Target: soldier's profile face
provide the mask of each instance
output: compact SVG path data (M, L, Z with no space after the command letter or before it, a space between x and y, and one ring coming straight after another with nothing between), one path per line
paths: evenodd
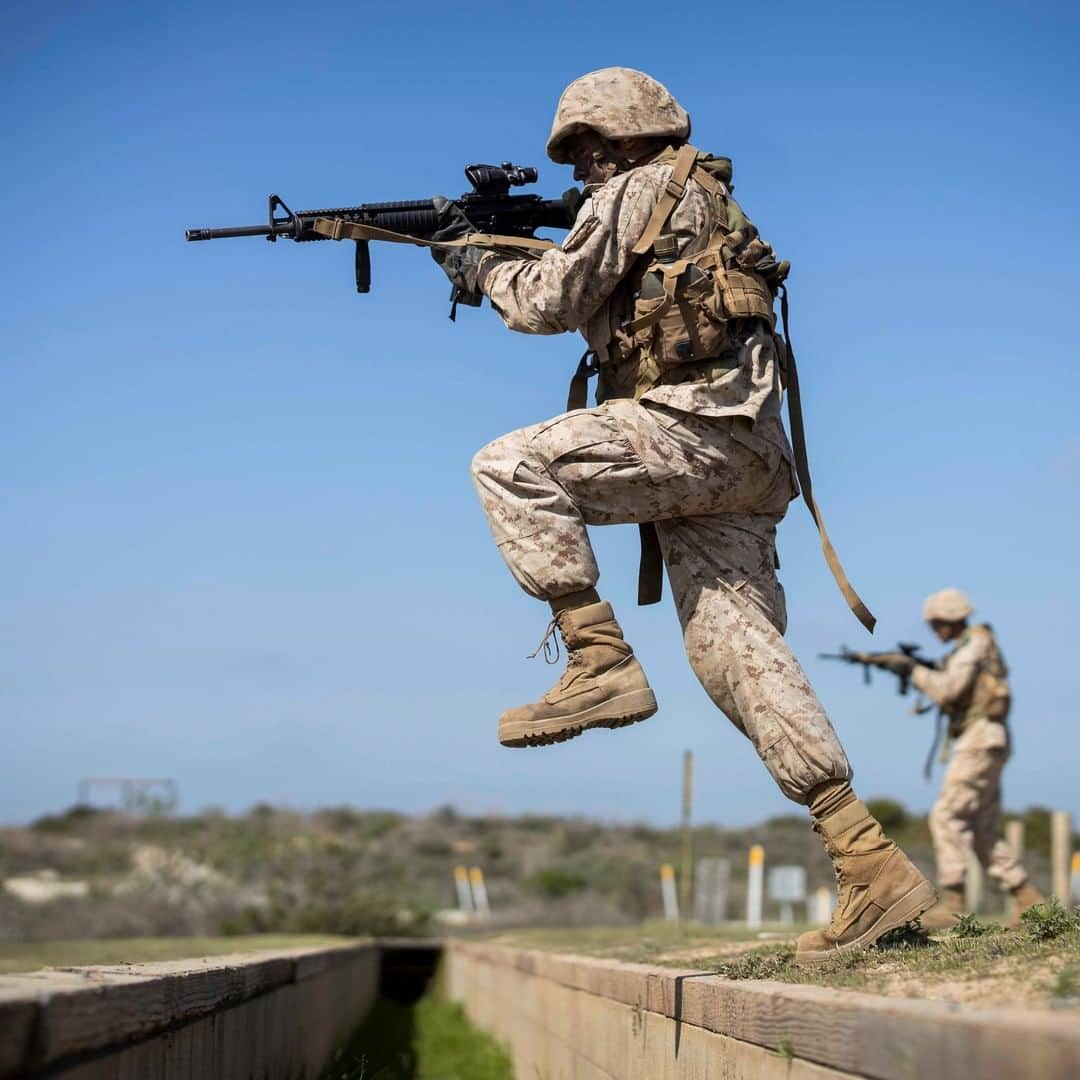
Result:
M963 629L964 625L963 621L955 622L937 619L929 620L929 625L934 634L943 642L947 642L954 639L959 636Z
M563 148L566 154L571 160L574 166L574 179L587 185L604 183L609 177L609 173L604 167L602 153L602 143L597 137L589 132L581 132L566 139Z

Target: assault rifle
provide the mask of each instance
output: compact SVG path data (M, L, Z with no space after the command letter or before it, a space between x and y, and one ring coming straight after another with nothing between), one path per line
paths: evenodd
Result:
M503 162L500 166L477 164L467 166L464 171L472 189L455 201L478 232L525 238L532 237L537 228L568 229L572 226L580 199L579 189L569 189L561 199L547 200L536 194L511 195L509 189L537 182L538 169ZM292 211L277 194L268 196L268 219L265 224L222 228L186 229L186 241L262 236L273 243L280 237L299 242L317 241L329 238L314 227L318 219L354 223L422 239L430 238L438 227L439 215L433 200L370 203L347 207ZM357 239L355 257L355 280L357 293L368 293L371 286L371 265L368 239Z
M863 668L863 680L868 686L871 682L871 669L876 659L901 654L906 656L919 665L931 668L936 668L936 662L922 656L919 651L919 644L899 642L897 652L865 652L849 650L846 646L842 646L837 654L819 654L820 659L837 660L852 664L861 664ZM910 688L910 674L896 674L899 682L898 691L900 695L906 695Z

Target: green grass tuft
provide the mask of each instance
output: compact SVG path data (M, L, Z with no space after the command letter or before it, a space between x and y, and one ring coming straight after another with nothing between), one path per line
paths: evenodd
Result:
M956 920L953 926L949 928L949 932L959 938L975 938L991 933L1000 932L1002 928L997 925L983 922L974 913L964 913L956 915Z
M1021 922L1027 934L1032 940L1037 942L1054 940L1073 930L1080 929L1080 910L1068 911L1063 908L1056 897L1051 897L1044 902L1033 906L1021 914Z

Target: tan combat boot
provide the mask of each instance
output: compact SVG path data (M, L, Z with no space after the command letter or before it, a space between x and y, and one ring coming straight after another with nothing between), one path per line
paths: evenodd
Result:
M1014 904L1013 911L1008 924L1010 928L1015 929L1022 925L1021 915L1030 908L1045 901L1045 898L1029 879L1015 889L1011 890L1011 894Z
M827 959L841 952L871 946L888 932L911 923L935 903L936 897L933 887L904 854L885 834L862 802L857 799L813 824L822 836L836 872L839 888L838 905L828 928L803 933L797 941L796 962L800 965L810 965Z
M948 929L956 924L957 916L964 914L966 909L965 890L963 885L957 886L942 886L941 891L941 900L922 916L920 920L922 927L928 930Z
M657 704L644 672L627 642L609 604L600 601L558 612L553 621L560 631L567 653L567 668L561 679L538 703L507 710L499 720L499 740L504 746L519 747L551 744L573 738L589 728L599 727L616 728L645 719L657 712Z

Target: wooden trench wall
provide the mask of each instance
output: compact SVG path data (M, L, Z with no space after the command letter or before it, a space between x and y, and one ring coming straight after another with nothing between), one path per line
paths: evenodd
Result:
M53 1077L71 1080L231 1080L315 1077L361 1022L379 992L380 948L376 942L332 948L296 949L272 953L227 955L199 960L49 970L0 977L0 1078Z
M510 1047L518 1080L764 1080L860 1076L896 1080L980 1078L1080 1079L1080 1020L1073 1009L1059 1013L980 1008L765 981L732 981L698 971L684 971L478 943L452 942L446 945L442 976L446 994L462 1003L471 1021Z

